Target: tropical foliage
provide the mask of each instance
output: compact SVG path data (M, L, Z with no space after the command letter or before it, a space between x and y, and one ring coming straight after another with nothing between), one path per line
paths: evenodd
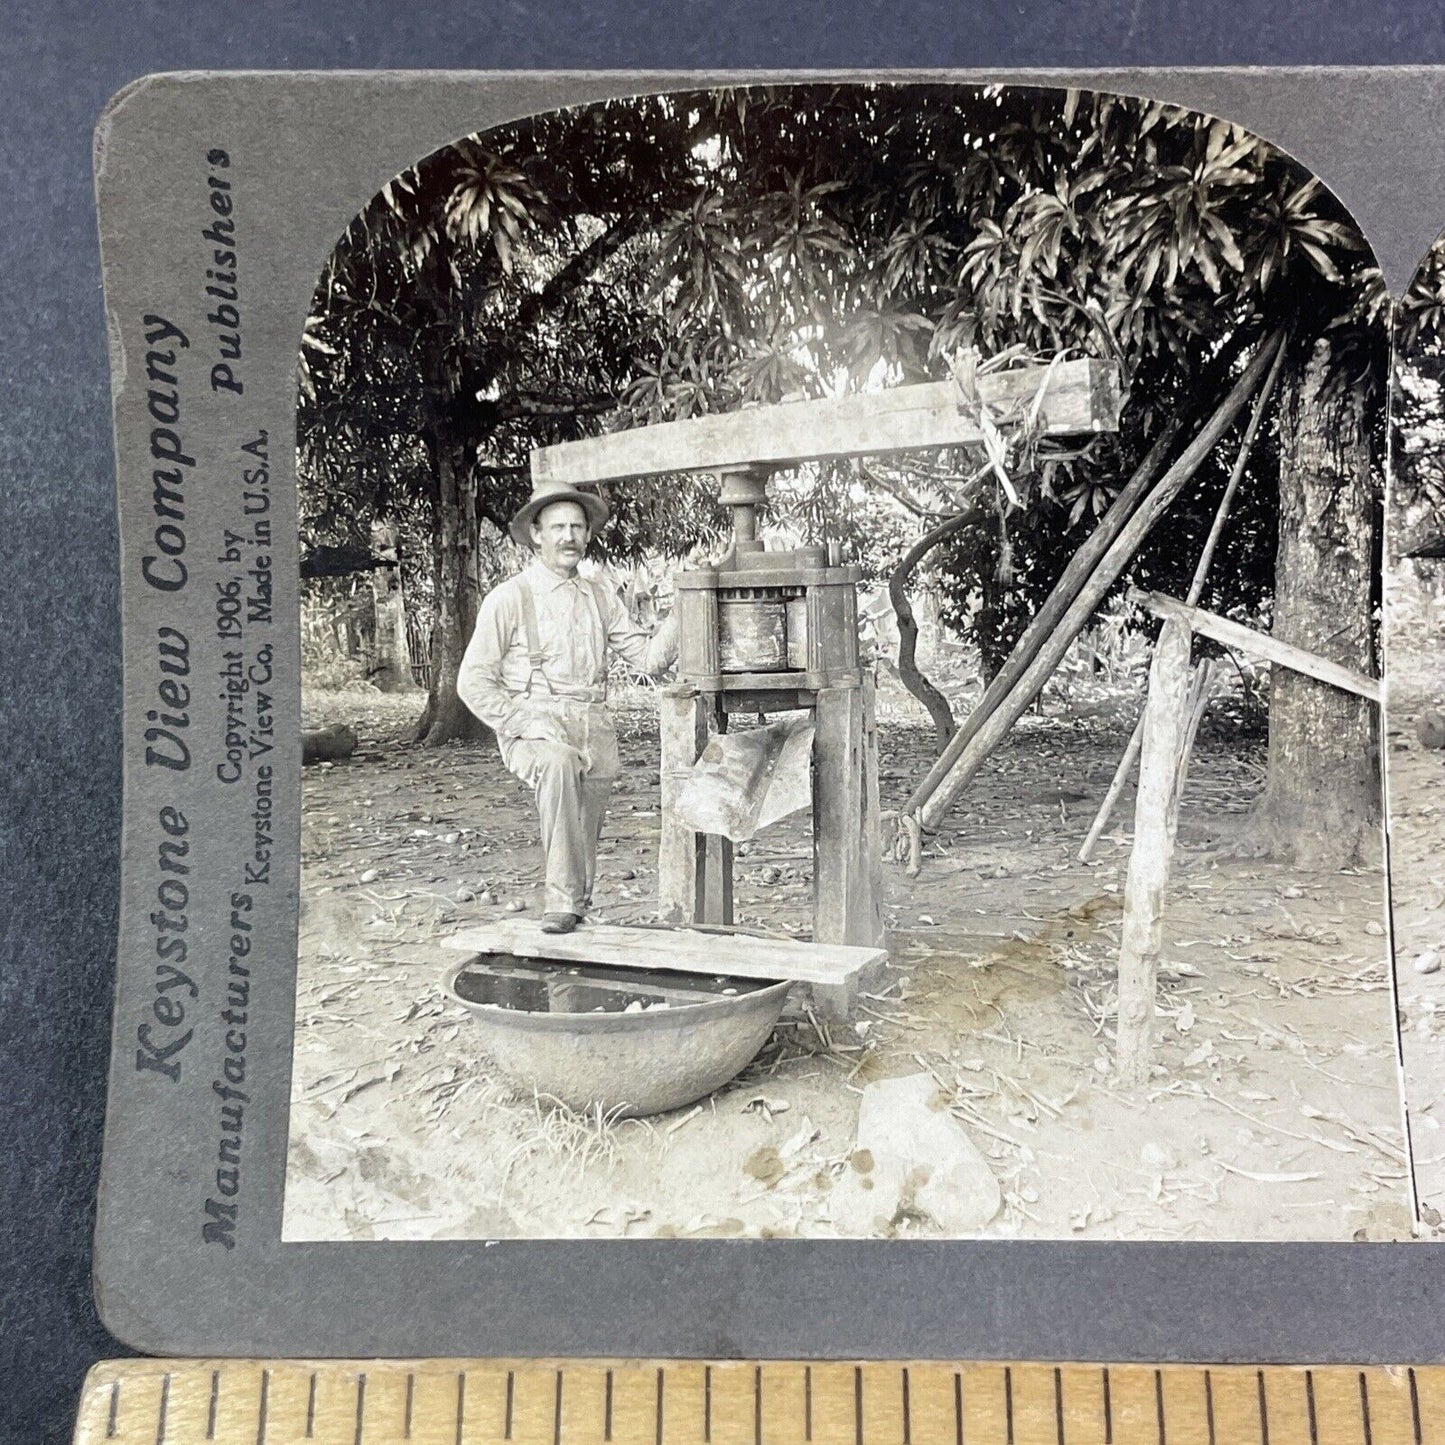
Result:
M1221 120L1117 96L1020 88L806 85L632 99L531 119L442 150L391 182L343 236L323 276L302 351L300 447L308 538L334 542L379 514L401 517L441 600L461 598L437 636L461 632L486 568L477 559L481 522L503 523L525 492L529 448L596 430L951 375L965 392L978 368L1089 354L1118 360L1128 393L1121 431L1066 448L1003 424L978 452L815 464L778 481L778 518L805 535L842 539L881 577L918 536L966 509L978 512L921 565L945 589L951 618L995 662L1171 415L1212 401L1242 348L1269 326L1288 323L1305 347L1329 335L1339 384L1376 388L1383 362L1384 289L1368 253L1331 194L1268 144ZM614 517L602 542L612 556L685 552L719 524L707 487L686 477L613 488ZM1272 583L1275 448L1260 444L1205 601L1220 608L1258 610ZM1223 482L1223 467L1211 463L1141 556L1139 576L1167 588L1188 577Z

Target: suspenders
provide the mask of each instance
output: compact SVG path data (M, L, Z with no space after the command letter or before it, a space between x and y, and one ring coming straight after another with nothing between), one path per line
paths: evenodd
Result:
M530 672L523 694L530 698L535 680L540 675L550 695L557 695L543 668L545 654L541 646L538 620L534 596L526 581L519 579L519 592ZM594 685L605 688L606 676L606 640L604 635L598 673ZM584 583L589 588L594 606L598 613L599 623L605 629L601 604L595 583L589 581Z
M549 693L555 696L555 690L543 670L544 654L541 647L536 607L532 591L525 581L519 581L519 588L530 671L524 691L525 696L530 697L535 679L540 673Z

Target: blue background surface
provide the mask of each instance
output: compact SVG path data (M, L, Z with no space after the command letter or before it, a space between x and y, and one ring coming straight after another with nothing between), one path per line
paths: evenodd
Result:
M83 1371L96 1359L123 1353L97 1323L90 1295L89 1253L103 1114L119 848L119 629L108 372L90 173L91 128L107 98L130 79L155 70L208 68L733 68L1445 63L1445 23L1434 3L1167 3L1163 0L993 0L989 3L635 3L385 3L381 0L202 6L67 1L9 7L0 21L0 196L0 473L7 544L3 684L7 773L3 796L3 949L0 984L0 1442L66 1440Z

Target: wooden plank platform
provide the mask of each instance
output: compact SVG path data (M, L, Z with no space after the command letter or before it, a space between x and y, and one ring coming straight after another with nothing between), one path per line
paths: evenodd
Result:
M880 984L888 953L882 949L764 938L744 934L682 927L649 928L587 923L571 934L543 934L537 921L509 919L462 930L443 941L448 948L476 954L510 954L518 957L629 968L663 969L710 976L727 975L750 979L789 980L808 988L820 1013L832 1019L847 1019L858 989L871 989Z
M674 472L756 464L781 467L816 458L867 454L981 442L984 433L976 419L960 406L959 390L952 381L905 385L878 392L776 404L651 425L536 449L530 454L533 483L559 479L575 485ZM1118 368L1113 362L1087 359L1059 363L1049 380L1039 413L1043 431L1052 436L1117 430L1121 401ZM977 393L995 414L1032 405L1048 368L1032 366L978 376Z

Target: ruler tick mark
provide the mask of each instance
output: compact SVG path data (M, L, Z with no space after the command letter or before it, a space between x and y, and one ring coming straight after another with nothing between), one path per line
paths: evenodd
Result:
M804 1409L805 1441L811 1442L813 1437L812 1404L812 1379L810 1366L805 1366L804 1379Z
M106 1433L106 1438L113 1438L117 1432L118 1408L120 1393L120 1380L114 1380L111 1386L109 1408Z
M1015 1436L1014 1430L1013 1391L1012 1371L1010 1366L1005 1366L1004 1375L1006 1432L1007 1445L1014 1445Z
M762 1367L758 1364L755 1368L754 1383L754 1445L762 1445L763 1421ZM905 1433L905 1445L907 1445L907 1438Z
M1411 1367L1407 1372L1410 1396L1414 1445L1423 1445L1422 1423L1415 1370Z
M415 1377L413 1372L409 1372L407 1378L404 1418L404 1429L403 1438L409 1440L412 1436L412 1429L414 1398Z
M1205 1402L1208 1445L1216 1445L1214 1406L1212 1391L1212 1376L1210 1371L1206 1368L1204 1375Z
M264 1445L267 1428L269 1401L270 1373L269 1369L263 1369L261 1379L257 1434L257 1445Z
M171 1372L166 1372L163 1376L156 1439L156 1445L164 1445L167 1426L167 1420L171 1382Z
M711 1442L712 1388L712 1370L710 1366L706 1366L704 1376L704 1442Z
M465 1405L466 1377L465 1372L458 1372L455 1445L462 1445L465 1419Z
M1158 1441L1158 1445L1166 1445L1166 1433L1165 1412L1162 1379L1162 1371L1156 1368L1154 1372Z
M1261 1439L1262 1445L1269 1445L1269 1431L1267 1398L1265 1376L1262 1369L1257 1371L1258 1406L1260 1419Z
M664 1427L664 1404L665 1372L664 1367L660 1366L657 1371L656 1382L656 1410L655 1437L656 1445L663 1445Z
M855 1438L856 1445L864 1445L863 1406L863 1379L861 1367L854 1367Z
M1111 1386L1109 1368L1105 1366L1102 1372L1102 1396L1103 1404L1105 1445L1113 1445L1112 1416Z
M954 1378L955 1445L964 1445L963 1400L963 1384L961 1371L954 1371Z
M1318 1445L1318 1425L1312 1371L1306 1368L1305 1375L1305 1386L1309 1434L1311 1445Z
M902 1371L901 1383L902 1405L902 1431L903 1445L912 1445L911 1416L911 1394L909 1369L905 1366Z
M315 1413L317 1390L317 1373L313 1370L310 1375L305 1432L305 1438L310 1439L314 1436Z
M1057 1445L1065 1445L1065 1433L1061 1368L1055 1367L1053 1374L1054 1380L1055 1414Z
M1372 1445L1372 1433L1366 1373L1361 1371L1358 1376L1358 1382L1362 1421L1363 1445Z
M504 1439L511 1440L513 1433L514 1393L515 1386L514 1371L508 1370L506 1378L506 1388L504 1426Z
M604 1442L611 1442L613 1435L613 1400L614 1380L613 1371L609 1368L606 1372L605 1385L604 1422Z
M219 1397L220 1379L220 1370L213 1370L211 1378L211 1389L207 1421L206 1440L214 1440L215 1434Z
M366 1373L361 1371L358 1375L355 1422L354 1445L362 1445L364 1426L364 1408L366 1381Z
M560 1368L556 1370L555 1385L553 1434L553 1445L560 1445L562 1430L563 1387L563 1373Z

